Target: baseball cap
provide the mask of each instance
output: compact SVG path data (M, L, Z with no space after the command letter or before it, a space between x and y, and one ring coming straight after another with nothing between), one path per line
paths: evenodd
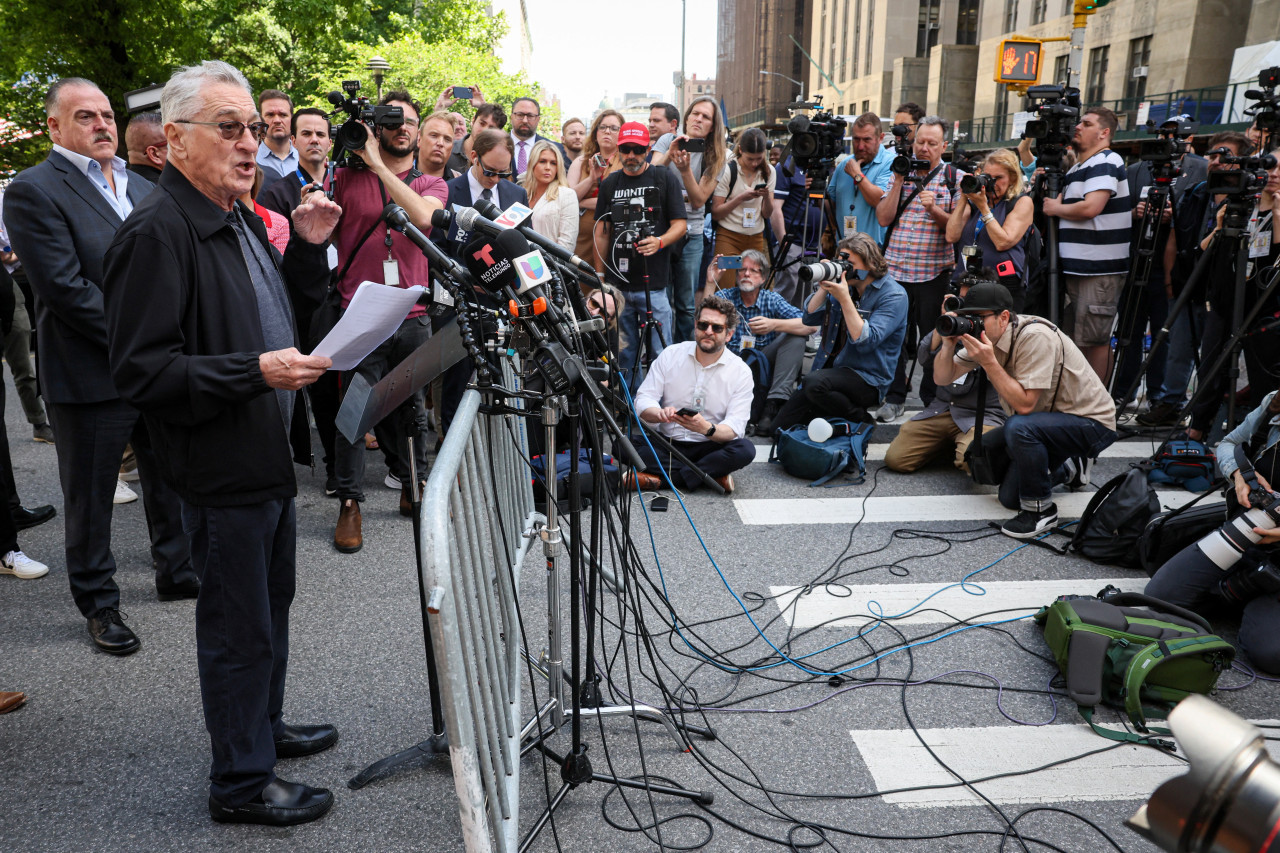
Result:
M645 125L639 122L627 122L621 127L617 142L618 145L627 144L638 144L644 146L650 145L650 137L648 129Z
M999 313L1003 311L1013 309L1013 299L1008 289L998 282L982 281L973 285L963 299L963 308L954 313L961 315L970 315L989 312Z

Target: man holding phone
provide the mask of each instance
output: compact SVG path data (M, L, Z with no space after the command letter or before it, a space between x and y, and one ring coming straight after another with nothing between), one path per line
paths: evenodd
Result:
M652 365L634 400L639 418L669 440L676 450L724 488L727 495L735 489L732 475L755 459L755 446L744 437L752 403L753 383L749 367L725 346L738 327L739 314L728 300L713 296L702 299L696 318L696 339L668 346ZM696 490L703 482L701 474L664 450L656 451L643 439L633 442L648 468L646 472L628 471L623 480L626 489L655 490L663 485L662 471L670 483L682 490Z

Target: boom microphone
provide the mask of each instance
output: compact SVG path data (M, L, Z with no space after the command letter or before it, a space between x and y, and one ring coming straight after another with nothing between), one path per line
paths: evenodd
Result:
M572 266L579 272L588 277L593 284L599 284L598 272L592 266L573 253L558 245L554 241L521 222L514 227L527 238L529 242L561 261ZM474 208L485 217L492 220L502 215L502 211L493 202L482 200L475 203Z

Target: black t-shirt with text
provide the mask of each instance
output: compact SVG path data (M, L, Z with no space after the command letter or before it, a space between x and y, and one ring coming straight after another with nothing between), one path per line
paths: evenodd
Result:
M613 172L602 181L597 198L596 215L597 220L610 213L614 202L641 196L648 190L652 193L654 210L647 216L654 236L662 236L669 228L672 221L687 219L686 209L683 201L681 181L673 171L663 166L650 165L640 174L633 177L622 171ZM664 290L669 282L671 268L670 245L648 258L618 248L618 238L623 228L610 216L609 221L613 226L614 242L607 249L606 272L608 281L626 291L640 291L645 289L643 275L647 266L648 290ZM626 276L619 279L618 272Z

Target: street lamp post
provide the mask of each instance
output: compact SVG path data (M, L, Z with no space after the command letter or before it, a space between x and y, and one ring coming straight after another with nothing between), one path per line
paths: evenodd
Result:
M366 69L371 72L375 83L376 91L376 100L381 100L381 88L385 73L390 70L391 66L384 58L374 55L366 64Z
M767 71L762 69L759 73L762 75L769 75L781 77L795 84L799 87L799 93L798 100L803 100L804 84L800 81L778 72Z

